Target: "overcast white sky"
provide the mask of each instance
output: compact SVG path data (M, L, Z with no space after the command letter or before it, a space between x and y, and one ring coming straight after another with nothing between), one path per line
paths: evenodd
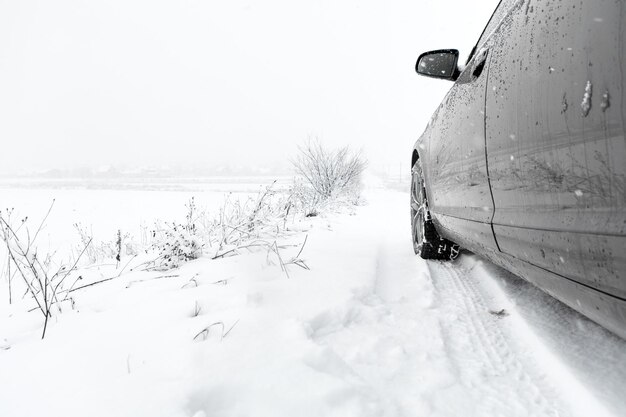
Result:
M0 173L102 165L209 165L230 164L253 165L273 164L288 157L308 136L317 136L324 142L362 147L373 165L408 166L411 147L451 83L417 76L412 68L419 53L429 49L458 48L466 56L499 1L433 0L314 0L306 1L284 0L110 0L106 1L62 0L0 0Z

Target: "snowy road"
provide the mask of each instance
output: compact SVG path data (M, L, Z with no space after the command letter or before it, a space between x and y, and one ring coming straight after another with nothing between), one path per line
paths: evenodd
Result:
M134 272L84 293L76 299L77 311L62 314L44 342L39 341L37 326L30 322L30 332L9 323L4 312L0 322L0 341L8 350L0 350L0 416L48 415L53 416L375 416L618 416L626 414L626 343L523 281L471 254L463 254L455 263L425 262L412 254L406 193L374 189L366 193L369 204L348 215L312 219L300 225L309 235L304 257L311 270L291 269L289 279L261 253L216 261L202 260L185 265L172 280L144 281L147 273ZM204 341L192 340L201 328L216 321L233 330L223 339L214 331ZM42 373L55 376L53 384L39 378ZM227 280L227 285L212 285L219 280Z
M369 207L363 209L359 220L364 230L358 230L363 240L377 245L374 277L369 289L363 289L355 299L341 325L325 325L336 330L316 340L330 348L372 393L380 412L371 415L512 416L576 416L625 415L626 403L623 393L626 386L626 343L524 281L471 254L465 254L454 263L424 261L414 256L409 241L404 194L371 195Z

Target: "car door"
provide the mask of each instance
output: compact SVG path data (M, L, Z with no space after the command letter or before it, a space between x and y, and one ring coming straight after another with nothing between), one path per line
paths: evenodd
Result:
M626 287L620 273L625 270L626 247L624 237L626 224L624 183L626 158L624 135L625 36L625 2L621 0L574 1L527 0L514 3L488 44L492 55L487 91L486 124L488 164L495 207L493 227L501 251L600 291L626 298Z
M500 22L508 6L513 0L502 0L494 12L478 41L464 69L439 107L426 131L428 138L424 145L428 147L428 162L425 166L425 175L429 193L429 204L431 212L440 232L450 239L473 251L497 251L497 244L494 239L491 223L494 212L494 205L489 185L485 145L485 105L487 82L490 63L490 53L485 43Z
M488 54L484 53L475 57L461 74L440 106L429 129L429 157L425 174L427 183L430 185L429 206L435 222L458 242L471 249L477 249L474 245L496 248L490 224L493 211L493 201L490 193L486 167L484 110L487 69L489 62ZM463 229L463 236L457 235Z

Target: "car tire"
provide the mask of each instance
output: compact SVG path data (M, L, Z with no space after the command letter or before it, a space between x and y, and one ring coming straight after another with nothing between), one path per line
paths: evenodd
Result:
M428 206L422 168L419 158L414 164L412 168L411 191L410 201L411 211L412 237L414 252L424 259L453 260L458 257L459 251L459 246L455 243L441 237L438 233L432 220Z

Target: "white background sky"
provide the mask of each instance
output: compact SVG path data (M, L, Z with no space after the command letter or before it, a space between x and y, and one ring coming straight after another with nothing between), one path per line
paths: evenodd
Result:
M62 0L0 0L0 173L26 172L43 169L109 165L272 165L289 157L308 136L318 136L324 143L351 144L364 150L372 164L408 168L410 149L451 83L416 76L413 64L421 51L442 48L460 48L464 60L498 1L434 0L347 1L241 0L120 0L98 1Z

